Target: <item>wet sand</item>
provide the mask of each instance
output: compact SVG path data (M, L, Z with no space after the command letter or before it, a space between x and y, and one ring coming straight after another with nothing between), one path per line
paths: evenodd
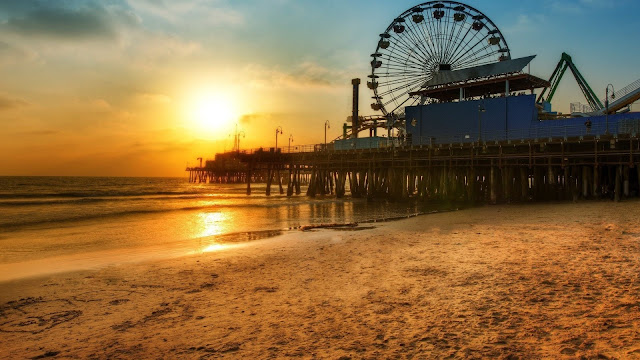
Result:
M169 260L114 266L102 270L53 275L45 278L0 283L0 358L246 358L283 358L290 357L344 359L411 358L563 358L640 359L640 201L491 206L424 216L382 224L366 224L363 230L324 229L305 232L295 231L275 238L257 241L247 246Z

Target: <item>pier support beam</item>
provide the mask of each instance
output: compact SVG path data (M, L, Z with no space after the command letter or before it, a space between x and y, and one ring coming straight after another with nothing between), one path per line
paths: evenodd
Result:
M628 165L624 165L622 171L623 171L622 176L623 174L623 194L626 199L627 197L628 199L630 190L629 181L630 174Z
M495 166L493 166L493 160L492 162L490 172L490 201L493 205L497 203L497 173L496 175L497 170Z
M593 169L593 195L595 199L599 199L601 194L600 175L600 169L598 165L596 164Z
M249 167L246 174L247 180L247 186L246 193L247 195L251 195L251 185L252 173L252 169L250 165Z
M589 170L590 170L588 166L582 166L582 194L583 198L587 199L589 196Z
M521 198L520 196L521 201L527 201L529 198L529 178L528 169L521 165L520 170L520 176Z
M623 166L619 165L615 167L615 177L614 196L614 200L615 202L619 202L621 198L621 183L622 167Z

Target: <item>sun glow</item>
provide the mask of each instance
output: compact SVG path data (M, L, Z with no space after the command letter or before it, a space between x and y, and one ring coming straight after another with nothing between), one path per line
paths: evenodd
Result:
M202 135L210 135L226 136L232 124L238 120L238 111L235 100L231 95L219 92L217 93L204 93L194 97L192 102L189 107L190 116L195 131Z

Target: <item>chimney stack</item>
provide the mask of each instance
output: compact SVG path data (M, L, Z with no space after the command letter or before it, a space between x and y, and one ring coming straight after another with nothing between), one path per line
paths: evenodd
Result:
M358 138L359 117L358 112L359 112L358 108L359 100L359 92L360 78L355 78L357 79L352 79L353 91L353 97L352 120L352 138Z

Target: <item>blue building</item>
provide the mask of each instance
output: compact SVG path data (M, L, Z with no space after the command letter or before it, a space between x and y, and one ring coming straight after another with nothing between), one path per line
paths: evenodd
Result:
M573 118L559 117L550 111L549 104L537 104L534 89L549 87L549 82L521 71L535 56L523 58L511 60L454 71L441 71L411 95L421 97L423 105L409 106L405 108L406 130L407 138L412 145L419 145L536 139L624 133L634 134L638 132L638 124L640 113L626 113Z

